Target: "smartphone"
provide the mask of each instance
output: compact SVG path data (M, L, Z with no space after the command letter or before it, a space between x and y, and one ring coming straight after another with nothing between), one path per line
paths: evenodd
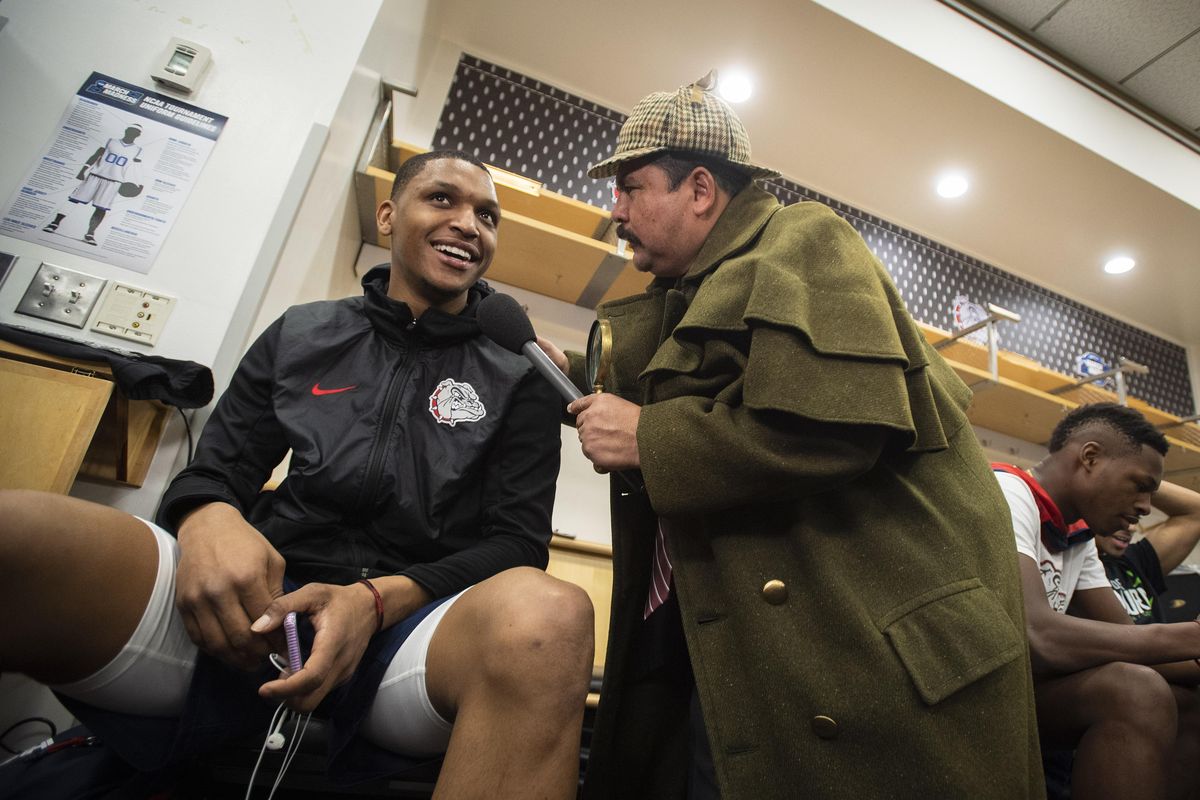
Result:
M299 672L303 665L297 631L297 617L295 612L289 612L285 615L284 626L287 646L289 670L293 673Z

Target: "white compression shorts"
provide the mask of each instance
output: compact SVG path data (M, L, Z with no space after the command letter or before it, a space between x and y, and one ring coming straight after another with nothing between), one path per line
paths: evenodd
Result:
M80 681L51 687L56 691L102 709L152 717L175 717L182 713L195 665L198 650L189 637L174 602L176 567L180 552L176 540L160 527L143 520L157 540L159 557L157 578L144 614L129 641L107 665ZM433 756L445 752L453 725L436 711L425 688L426 658L430 641L447 609L462 595L461 591L433 610L404 641L387 668L374 701L358 730L367 740L387 750L409 756Z

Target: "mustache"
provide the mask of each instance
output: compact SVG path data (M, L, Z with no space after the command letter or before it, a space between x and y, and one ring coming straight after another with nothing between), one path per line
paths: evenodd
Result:
M640 247L641 243L637 236L630 233L628 231L623 225L618 225L616 232L617 237L625 240L631 245L635 247Z

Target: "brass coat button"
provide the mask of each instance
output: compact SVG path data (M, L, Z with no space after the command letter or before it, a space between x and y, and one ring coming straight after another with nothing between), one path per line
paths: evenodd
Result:
M785 583L777 579L773 579L764 584L762 591L763 598L769 603L773 605L780 605L786 601L788 596L788 591Z
M812 727L815 734L820 738L829 740L837 738L839 732L837 722L828 716L819 715L813 718L812 723Z

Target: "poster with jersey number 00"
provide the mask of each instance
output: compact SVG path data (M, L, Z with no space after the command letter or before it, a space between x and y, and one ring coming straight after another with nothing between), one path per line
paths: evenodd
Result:
M0 215L0 234L52 247L141 273L149 273L159 251L223 129L227 117L93 71L70 102L54 134Z

